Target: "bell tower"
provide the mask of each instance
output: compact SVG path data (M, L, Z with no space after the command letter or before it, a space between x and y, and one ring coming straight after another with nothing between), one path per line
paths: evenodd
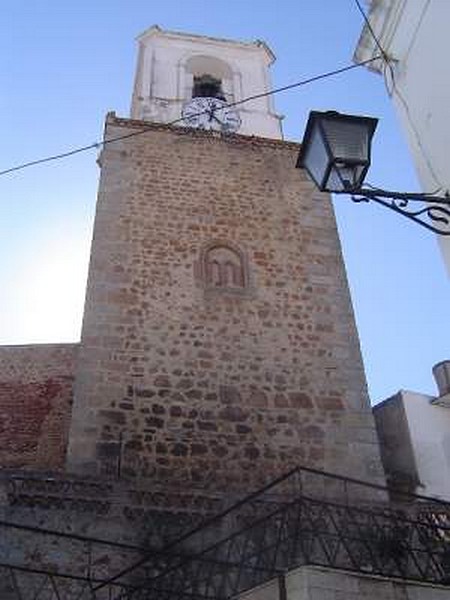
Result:
M177 121L177 125L185 125L184 121L178 121L182 116L184 107L195 97L214 97L233 105L237 103L235 109L240 121L238 132L245 135L254 135L276 139L281 139L281 118L275 113L271 96L259 98L240 104L244 99L270 91L269 68L276 57L263 41L247 43L161 30L158 26L153 26L138 37L139 53L131 109L132 119L163 123Z
M269 95L232 107L244 98L270 91L268 68L275 58L264 42L244 43L170 32L152 27L139 38L138 65L132 103L132 119L107 116L104 138L114 140L105 146L100 157L101 173L68 452L69 471L137 479L152 486L199 488L218 494L233 489L244 494L299 464L381 483L383 474L335 221L329 196L317 192L304 171L295 167L300 144L281 140L280 122ZM203 119L198 121L192 103L200 106Z

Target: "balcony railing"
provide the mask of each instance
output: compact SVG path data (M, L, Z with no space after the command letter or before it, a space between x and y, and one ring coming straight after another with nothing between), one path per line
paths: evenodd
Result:
M59 599L140 600L227 600L302 565L314 565L372 575L450 586L450 504L423 496L401 494L402 499L394 504L388 500L387 488L315 470L299 467L265 487L164 544L145 548L6 523L0 523L3 541L0 550L1 573L0 596L3 600ZM26 560L14 561L15 549L26 541L29 549ZM152 519L167 519L163 512L154 512Z

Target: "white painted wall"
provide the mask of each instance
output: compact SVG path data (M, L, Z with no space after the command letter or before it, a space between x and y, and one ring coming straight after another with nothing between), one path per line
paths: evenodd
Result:
M387 90L391 97L402 125L406 133L420 182L424 192L433 192L439 188L440 195L450 190L450 69L449 52L450 0L371 0L370 21L376 36L385 52L390 57L389 68L381 60L371 64L370 68L381 73L384 77ZM379 54L379 49L369 29L365 26L354 55L355 62L366 60ZM444 260L450 276L450 237L439 236L439 241Z
M431 404L432 397L425 395L408 391L401 392L419 479L424 486L417 492L424 494L450 500L450 408L448 407Z
M336 570L329 568L310 566L304 566L286 573L286 600L396 600L403 598L410 600L448 600L450 590L445 586L422 584L418 582L406 581L401 582L382 577ZM280 596L276 579L241 595L238 600L279 600Z
M138 37L139 51L131 111L131 118L167 123L180 118L183 105L191 99L192 75L189 71L189 61L196 57L201 58L207 63L208 59L224 61L224 70L228 74L224 81L224 88L228 102L238 102L248 97L271 90L269 68L275 59L274 55L265 43L259 41L250 43L233 41L160 30L159 26L153 26ZM243 121L237 133L280 139L282 135L281 130L281 118L274 112L272 96L268 96L248 102L235 108Z

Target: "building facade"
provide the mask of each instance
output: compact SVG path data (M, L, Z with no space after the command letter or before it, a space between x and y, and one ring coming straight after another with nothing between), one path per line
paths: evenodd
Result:
M387 92L391 98L407 138L419 180L425 193L437 192L442 196L450 191L450 171L447 158L450 141L450 128L448 118L448 107L450 100L446 38L446 30L450 17L450 3L434 0L371 0L369 18L372 31L365 25L354 54L355 62L367 60L380 54L379 43L388 59L371 62L366 66L384 77ZM450 237L439 236L439 244L447 270L450 275Z
M450 501L450 361L443 361L434 367L439 393L436 397L404 390L374 406L374 412L383 463L389 485L394 489L401 489Z
M391 600L408 597L442 600L450 578L442 506L435 508L432 522L421 520L421 506L408 507L408 522L389 503L336 226L329 196L318 193L303 171L295 168L299 145L282 140L280 122L271 105L268 68L274 56L262 41L251 44L169 32L153 27L141 36L131 119L107 115L82 336L80 344L0 349L2 375L0 460L5 469L0 474L0 595L3 600L59 599L137 600L197 598L215 600L243 597L301 599L356 597Z

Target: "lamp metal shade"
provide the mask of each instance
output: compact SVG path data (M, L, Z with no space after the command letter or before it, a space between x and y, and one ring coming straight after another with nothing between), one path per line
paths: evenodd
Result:
M360 188L370 165L371 147L371 140L376 127L378 120L373 118L339 114L335 112L322 112L312 111L309 117L304 138L296 166L300 168L305 168L321 191L339 192L350 191Z

